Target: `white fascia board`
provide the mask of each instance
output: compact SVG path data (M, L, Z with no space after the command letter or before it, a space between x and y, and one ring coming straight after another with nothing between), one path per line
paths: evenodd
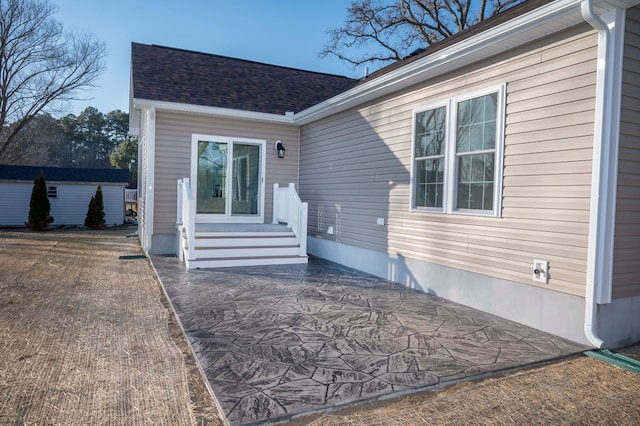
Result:
M128 135L131 136L139 137L140 133L140 129L141 113L140 109L134 109L130 100L129 119L129 128Z
M596 0L592 2L594 12L600 15L612 10L617 9L627 9L636 6L640 4L640 0Z
M424 80L429 79L488 57L528 43L583 22L580 11L581 0L559 0L541 7L425 57L365 83L294 115L295 123L302 125L314 121L410 86Z
M171 111L216 116L266 122L286 124L294 124L293 117L291 116L273 114L215 107L197 105L174 102L159 101L133 98L132 104L134 109L149 108L153 107L157 111Z

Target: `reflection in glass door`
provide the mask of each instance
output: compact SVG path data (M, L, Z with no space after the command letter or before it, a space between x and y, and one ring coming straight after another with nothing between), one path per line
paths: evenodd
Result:
M198 166L195 171L196 187L196 212L200 219L206 221L232 221L236 220L257 222L262 215L262 206L264 194L262 172L263 141L249 142L244 140L240 142L225 138L213 138L201 139L194 136L194 150L197 157L194 162Z
M226 214L227 174L227 168L228 144L223 142L198 141L197 151L198 149L197 188L197 214Z
M260 154L260 148L258 145L235 143L233 144L232 183L232 204L231 215L237 215L258 214L259 190L259 182L260 166L259 162Z

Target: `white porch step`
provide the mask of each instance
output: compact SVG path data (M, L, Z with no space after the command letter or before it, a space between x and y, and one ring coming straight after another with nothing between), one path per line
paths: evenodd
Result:
M197 259L204 258L231 258L272 257L293 256L297 256L300 249L298 245L288 246L263 246L255 247L251 246L235 247L227 247L223 246L217 247L206 247L200 248L196 247L195 253Z
M198 223L196 226L196 234L202 234L213 233L213 234L236 233L258 233L260 234L273 232L276 233L292 233L292 230L286 226L281 224L251 224L229 223L218 223L210 224Z
M257 231L223 231L219 232L211 231L196 231L196 238L226 238L224 237L233 238L244 237L248 238L269 237L295 237L294 233L286 228L284 228L288 230L276 231L265 231L261 232Z
M195 245L196 249L214 247L245 247L249 246L253 247L284 246L297 245L297 241L294 235L259 235L238 235L204 236L197 233L195 240Z
M223 224L197 224L193 248L188 247L186 236L183 236L183 245L185 258L189 257L190 252L193 260L184 260L188 268L205 268L245 266L308 263L307 255L300 255L300 246L292 230L286 226L267 224L263 225Z
M185 262L188 269L205 268L231 267L246 266L259 266L272 265L295 264L302 264L308 262L308 256L287 256L285 257L261 257L239 258L198 259Z

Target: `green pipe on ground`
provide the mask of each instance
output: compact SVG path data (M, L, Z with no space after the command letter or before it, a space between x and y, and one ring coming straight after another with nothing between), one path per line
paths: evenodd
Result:
M640 374L640 361L606 349L602 350L596 350L588 351L584 352L584 355L603 361L627 370Z
M123 255L119 256L120 261L121 260L138 259L143 259L148 258L144 255Z

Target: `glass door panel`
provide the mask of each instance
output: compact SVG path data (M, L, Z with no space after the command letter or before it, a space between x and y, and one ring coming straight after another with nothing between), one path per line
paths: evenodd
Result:
M235 221L257 223L263 219L262 215L264 191L263 171L264 141L235 141L229 138L222 138L202 139L194 137L193 153L194 169L192 169L196 192L196 212L198 219L204 222L216 222Z
M229 148L227 143L223 142L198 141L197 148L198 155L197 162L197 214L226 214L228 154Z
M232 215L258 215L260 203L260 146L253 144L233 143L232 180L232 186L231 191L232 195L231 212Z

